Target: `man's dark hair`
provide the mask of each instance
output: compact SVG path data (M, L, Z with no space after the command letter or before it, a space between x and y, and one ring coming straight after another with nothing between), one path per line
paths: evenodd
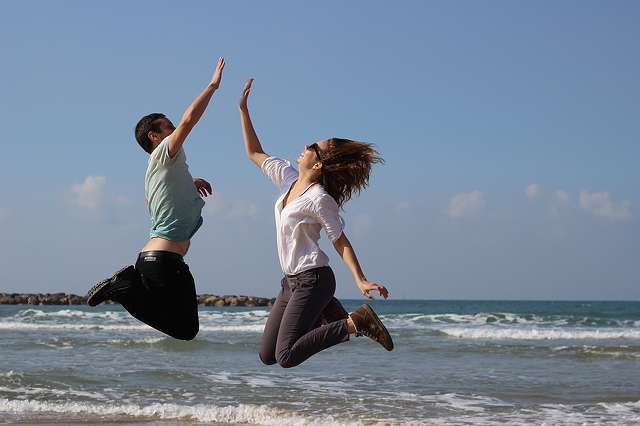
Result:
M148 134L151 131L160 133L160 119L167 117L161 113L152 113L142 118L135 127L135 137L140 146L148 153L151 154L153 145L153 142L149 139Z

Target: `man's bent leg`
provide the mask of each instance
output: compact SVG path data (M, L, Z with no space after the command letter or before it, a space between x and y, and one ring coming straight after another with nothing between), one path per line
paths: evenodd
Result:
M129 291L132 286L140 285L140 278L137 272L133 266L129 265L119 270L110 278L103 280L91 288L87 295L87 302L89 306L94 307L107 300L118 301L120 296Z
M197 335L199 328L197 298L194 279L182 257L171 252L153 251L140 253L136 266L141 278L142 284L131 291L119 301L134 317L156 329L172 337L183 340L191 340Z

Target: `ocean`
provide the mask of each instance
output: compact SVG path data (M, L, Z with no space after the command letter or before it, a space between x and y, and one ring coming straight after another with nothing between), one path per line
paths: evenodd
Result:
M640 425L640 302L462 301L378 300L370 302L394 338L395 348L391 353L364 336L321 352L294 369L263 365L258 358L258 347L269 308L200 307L201 330L195 340L188 342L172 339L135 320L120 305L82 306L28 306L0 305L0 423L47 424L89 423L167 426L194 424L381 426L392 425ZM365 299L342 301L348 312L357 308Z

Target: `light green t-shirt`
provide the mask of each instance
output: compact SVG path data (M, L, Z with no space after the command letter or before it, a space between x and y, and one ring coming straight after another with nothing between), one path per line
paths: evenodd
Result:
M172 241L180 242L189 240L201 226L203 221L201 211L205 203L199 194L196 188L186 162L186 156L182 146L173 158L169 157L168 146L169 136L162 141L150 156L145 179L145 191L148 201L148 210L151 217L152 225L150 233L151 238L158 237Z

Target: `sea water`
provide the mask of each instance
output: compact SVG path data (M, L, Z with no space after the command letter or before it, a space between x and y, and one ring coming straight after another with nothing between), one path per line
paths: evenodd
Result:
M640 425L640 302L556 302L387 300L370 302L394 338L395 348L391 353L364 336L325 350L292 369L263 365L258 358L258 347L269 308L202 307L199 311L201 329L195 340L187 342L172 339L135 320L120 305L82 306L0 306L0 423L122 422L156 424L203 424L219 422L265 425L494 425L503 424ZM357 308L363 300L345 300L344 305L349 312Z

